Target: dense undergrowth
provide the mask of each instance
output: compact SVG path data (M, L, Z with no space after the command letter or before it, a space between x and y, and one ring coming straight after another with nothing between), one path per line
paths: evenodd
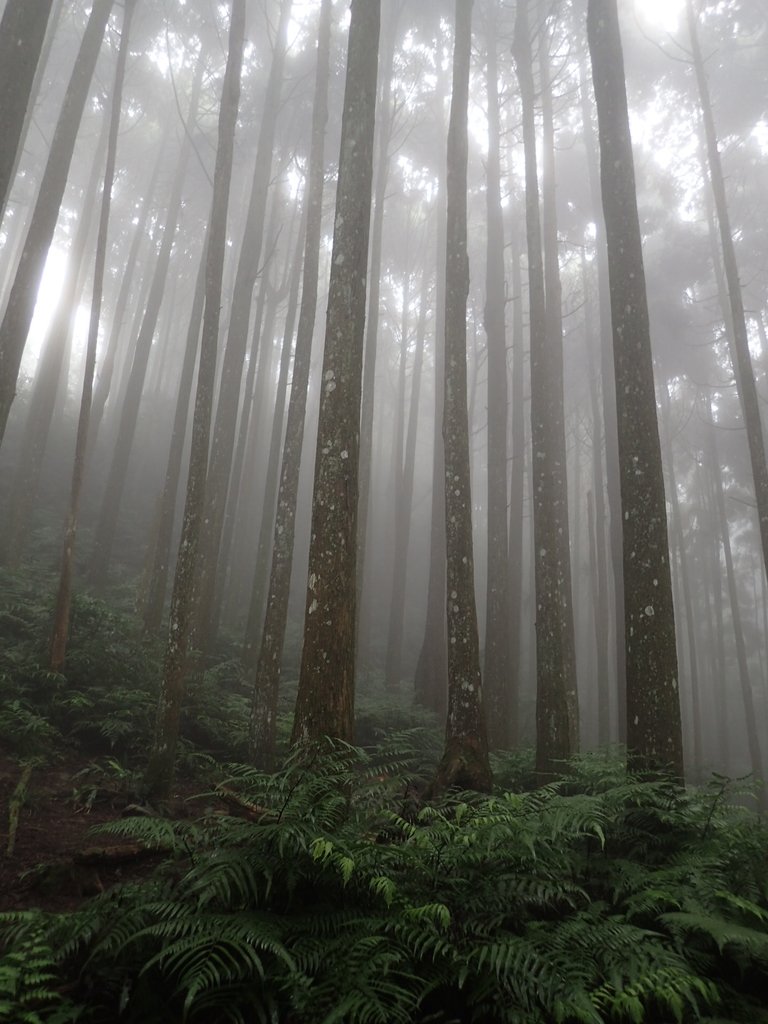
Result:
M735 784L721 778L688 793L666 783L628 776L620 756L592 754L565 766L562 781L534 790L527 755L499 755L494 764L497 791L490 797L456 793L434 803L424 796L440 748L437 732L408 713L370 702L362 710L359 734L366 748L334 747L295 751L274 776L228 761L241 757L248 693L232 662L227 660L195 681L186 716L183 771L205 769L199 785L225 785L234 814L207 812L201 819L178 821L157 814L118 820L102 829L104 842L137 841L164 851L163 864L148 877L110 889L65 917L31 910L1 917L0 1019L19 1024L149 1024L257 1022L280 1024L443 1024L472 1021L505 1024L617 1024L768 1021L768 830ZM0 741L22 760L67 750L103 756L139 777L151 725L159 652L134 632L129 619L86 597L77 604L73 650L64 676L42 670L48 609L19 590L0 617Z

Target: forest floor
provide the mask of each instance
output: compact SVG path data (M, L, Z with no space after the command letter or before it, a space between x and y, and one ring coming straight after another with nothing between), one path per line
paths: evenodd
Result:
M81 756L67 755L52 763L35 764L24 787L23 768L14 758L0 756L0 912L35 908L56 913L74 909L86 899L119 882L148 875L165 854L144 849L120 837L98 835L97 827L142 811L125 780L111 779L101 767ZM202 783L181 778L162 810L171 818L198 816L211 801L211 794L201 795ZM21 782L25 791L15 814L12 806Z

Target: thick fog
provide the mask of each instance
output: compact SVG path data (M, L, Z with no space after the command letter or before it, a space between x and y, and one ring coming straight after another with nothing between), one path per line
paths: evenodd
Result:
M55 593L71 496L117 63L125 17L131 10L108 225L93 389L71 587L129 611L147 632L165 638L187 490L204 297L211 278L204 245L211 215L232 4L205 0L140 0L134 4L53 0L19 117L3 107L3 138L13 115L19 125L0 226L0 366L7 421L0 449L0 543L5 580L19 573ZM625 742L622 518L611 309L600 179L600 147L584 0L475 1L472 12L468 102L466 368L475 595L483 678L506 695L487 720L492 746L531 746L536 742L537 642L543 612L536 594L533 484L532 411L564 438L563 487L542 499L566 517L556 531L567 549L581 749ZM768 589L758 500L766 469L760 418L766 415L768 275L768 11L753 0L623 0L619 6L664 477L686 775L693 782L712 770L737 774L768 769ZM357 480L345 500L357 503L355 686L358 694L382 694L409 707L416 699L444 719L448 684L442 407L446 335L446 158L453 83L454 5L433 0L383 0L378 51ZM211 419L196 558L195 627L188 646L205 665L250 686L255 675L270 589L276 511L300 330L311 324L308 192L316 106L320 1L249 0L231 172ZM351 5L332 3L319 253L287 621L279 667L289 694L299 676L307 597L314 471L334 234ZM563 379L532 395L530 348L534 313L531 202L538 208L547 359ZM100 5L107 16L81 112L62 104ZM59 200L49 159L69 129L74 143ZM525 123L535 129L538 195L526 187ZM29 240L47 202L55 231L34 248ZM523 110L525 66L533 76L532 109ZM26 272L43 253L42 280ZM0 36L1 67L13 40ZM5 0L3 27L19 4Z

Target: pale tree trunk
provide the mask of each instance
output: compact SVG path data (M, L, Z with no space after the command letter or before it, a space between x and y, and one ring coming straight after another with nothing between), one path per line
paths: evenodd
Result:
M768 468L761 419L759 401L749 347L746 319L720 155L709 90L698 34L697 21L692 0L687 0L686 8L695 75L699 92L705 139L710 182L715 203L727 292L728 305L723 311L725 316L730 318L731 331L729 339L737 386L743 413L753 478L764 566L768 574Z
M0 22L0 137L2 141L0 148L0 222L3 216L17 165L19 148L23 139L27 111L32 102L34 81L44 42L53 0L8 0Z
M227 64L222 89L219 114L218 139L206 254L205 302L185 507L171 603L169 634L158 706L154 742L144 781L150 796L167 796L173 776L189 643L192 631L195 567L203 514L216 369L223 272L226 250L226 230L245 34L245 0L232 0Z
M102 301L110 212L125 72L131 23L137 0L125 0L122 29L111 100L107 154L97 238L92 298L80 410L77 430L70 497L50 648L50 666L53 671L60 671L65 662L69 629L72 581L80 499L85 472L90 413Z
M543 782L562 770L562 762L577 751L578 741L575 701L575 661L570 584L570 555L567 544L568 532L562 378L562 339L548 337L547 308L539 207L539 194L534 111L535 92L531 53L531 35L528 14L528 0L519 0L514 35L514 54L523 108L526 193L526 225L528 264L531 353L531 438L532 442L534 562L536 610L536 770Z
M509 738L513 745L519 741L520 683L522 671L521 645L523 596L523 526L526 456L525 407L525 356L522 287L521 261L516 228L511 229L511 274L513 309L512 330L512 366L510 427L511 431L511 461L508 539L509 619L510 721Z
M216 576L233 458L244 361L246 352L253 292L260 269L259 263L262 256L267 198L271 174L274 143L284 71L286 40L292 0L281 0L279 20L260 124L253 178L243 238L236 271L211 444L210 470L206 488L204 525L199 554L198 578L197 641L203 650L207 647L215 597ZM257 348L253 347L250 359L256 358Z
M168 458L162 493L160 497L152 554L152 563L147 594L142 616L144 630L148 633L158 632L162 624L170 564L173 530L176 512L179 483L181 477L184 445L187 432L193 381L199 346L205 295L205 271L207 260L207 240L201 255L188 327L170 442Z
M691 695L691 763L688 776L694 781L700 781L703 764L702 751L701 683L699 670L698 649L692 591L675 468L671 429L670 400L668 386L662 389L661 402L666 445L666 459L668 475L672 533L679 555L679 577L685 617L690 691Z
M324 136L327 117L332 9L331 0L322 0L319 18L317 56L311 142L306 195L306 227L302 291L291 387L281 465L265 618L256 668L249 734L250 758L269 767L274 757L276 716L282 654L286 627L295 535L295 522L312 344L317 302L324 174Z
M435 302L434 351L434 423L432 456L429 567L426 617L423 640L417 662L414 681L415 701L442 717L446 711L447 689L447 651L445 601L446 589L444 495L445 480L444 449L442 434L444 366L445 282L446 227L445 210L445 180L439 175L437 185L436 209L438 221L436 243L437 248ZM435 115L442 134L444 100L447 89L446 76L442 69L442 55L438 47L437 85L435 91Z
M616 0L589 0L587 24L598 118L601 165L602 203L606 226L614 349L623 522L626 669L627 673L627 741L630 764L638 769L669 772L675 779L683 779L683 757L675 631L664 486L656 407L646 289L625 84L623 59Z
M762 773L762 754L757 725L752 685L748 664L746 644L743 628L736 575L733 559L717 441L716 427L712 418L711 403L708 398L705 411L710 427L705 455L714 488L717 516L724 556L727 586L733 629L740 690L745 718L747 742L751 770L759 777ZM725 700L726 676L720 680L720 695Z
M403 638L409 543L410 539L416 443L423 358L426 330L426 319L430 273L424 271L412 373L407 425L402 453L402 463L395 466L395 528L392 583L385 668L385 685L393 691L399 687L402 671ZM407 350L407 314L403 313L403 342L401 356L403 415L404 420L405 376L404 370Z
M356 567L360 415L366 288L371 205L373 142L381 0L352 0L334 231L317 440L303 651L292 737L293 743L320 740L324 735L349 741L353 738L356 605Z
M119 513L126 481L127 471L136 430L152 344L164 295L181 207L183 183L191 154L190 137L186 134L176 171L163 229L162 241L154 270L146 305L132 356L131 364L119 417L114 449L95 534L90 573L91 582L98 587L105 584L111 559ZM196 118L204 60L201 53L192 91L188 124L193 125Z
M290 283L275 401L272 418L270 442L265 477L260 492L263 496L256 552L256 559L251 586L245 640L243 647L243 660L246 667L252 671L256 665L256 657L263 626L268 583L266 578L271 552L270 547L275 521L280 455L282 445L289 369L298 304L306 226L302 220L290 274Z
M497 58L497 22L494 5L490 5L487 29L486 87L488 128L488 153L486 163L486 289L484 324L487 340L488 471L487 476L487 568L484 678L489 742L492 748L510 748L512 727L509 630L509 594L507 496L507 468L508 402L505 303L503 214L501 201L500 128Z
M478 629L475 599L469 435L467 399L466 332L469 267L467 248L467 210L468 106L472 5L471 0L456 0L451 108L447 152L447 216L445 298L445 369L443 423L445 462L445 502L448 665L448 708L444 751L432 788L435 793L453 787L489 792L492 783L483 705Z
M47 444L62 382L66 391L66 371L75 319L83 293L90 264L93 219L107 143L109 120L105 119L93 159L91 174L82 198L81 214L76 233L70 248L61 290L35 371L10 498L6 527L3 538L3 553L6 566L17 567L21 562L31 526Z
M78 131L106 27L115 0L95 0L70 79L49 151L46 167L14 281L0 328L0 445L4 436L11 405L14 400L19 369L34 311L39 286L54 233L67 180Z
M111 389L119 348L119 341L132 288L136 283L135 271L141 246L146 239L148 218L155 198L155 191L160 172L165 165L166 146L169 135L165 133L156 158L149 183L142 191L143 198L125 266L121 276L120 287L112 314L110 327L101 368L95 383L89 427L90 432L89 445L95 444L107 400L112 393Z

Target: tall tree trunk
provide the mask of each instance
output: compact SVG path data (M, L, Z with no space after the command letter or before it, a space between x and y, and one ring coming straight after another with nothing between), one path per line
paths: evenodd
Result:
M616 0L589 0L587 26L598 117L601 164L602 203L606 226L614 348L623 520L625 627L627 674L627 741L631 764L641 769L668 771L678 780L684 777L677 660L664 486L656 407L647 301L620 33Z
M187 332L163 488L160 498L152 555L152 564L147 595L142 616L145 633L159 632L162 623L170 565L173 530L176 513L178 489L181 476L184 446L188 425L192 387L197 360L204 307L207 257L207 239L201 255Z
M445 179L438 176L436 204L437 218L437 244L435 303L434 349L434 421L431 480L432 484L430 519L429 565L426 618L423 639L417 662L414 679L415 701L442 717L446 711L447 648L445 602L446 589L445 540L445 467L442 431L445 360L444 343L445 317L445 260L446 248ZM442 43L438 42L437 81L435 92L435 110L441 137L444 118L443 108L447 85L442 66Z
M93 74L114 0L95 0L66 92L49 152L45 170L15 278L0 328L0 445L4 436L11 405L15 396L19 369L34 311L37 295L49 249L52 241L67 180L78 131Z
M109 121L105 119L93 159L91 173L83 197L80 219L74 239L71 244L61 290L34 376L11 494L6 528L3 538L4 562L10 567L18 566L22 559L33 517L47 445L62 380L66 391L66 372L76 317L90 265L93 216L96 207L99 182L107 145Z
M393 556L393 573L385 668L385 685L390 689L396 690L399 685L402 671L403 638L408 558L411 526L416 446L421 380L426 329L429 284L431 275L426 269L423 274L422 290L417 328L407 425L401 466L397 466L394 551ZM401 369L404 369L407 351L406 316L404 312L403 322L404 332ZM403 373L403 399L405 381Z
M445 299L445 371L443 429L445 452L445 506L448 666L448 709L444 752L432 788L438 792L451 787L489 791L492 783L483 706L478 629L475 599L466 354L466 332L469 267L467 248L467 208L468 106L472 5L471 0L456 0L451 108L447 152L447 217Z
M403 5L401 0L391 0L386 7L387 15L380 56L380 96L376 128L375 189L373 200L373 220L371 228L370 267L364 349L363 384L361 408L360 441L359 498L357 560L357 648L362 649L361 623L359 618L363 610L362 602L368 537L371 529L370 502L370 483L372 472L376 366L378 342L383 244L384 211L390 163L389 150L391 143L393 121L392 74L398 18Z
M492 748L509 748L511 744L511 698L509 630L509 591L507 501L507 464L508 404L505 302L503 214L501 201L500 132L497 56L497 22L494 5L490 5L487 32L486 84L488 131L488 153L486 163L486 211L487 217L485 327L487 339L487 407L488 429L487 516L487 569L484 674L489 743Z
M280 474L266 611L256 668L249 734L250 756L269 767L274 756L276 715L281 663L287 616L294 547L295 522L311 354L317 303L324 175L324 137L327 118L332 0L322 0L319 17L316 73L306 201L306 228L302 290L295 349L292 380Z
M32 101L34 81L43 46L53 0L37 0L31 4L28 0L7 0L0 22L0 137L3 141L0 147L0 222L3 216L13 180L19 149L22 142L27 111Z
M216 367L223 272L226 250L226 230L245 34L245 0L232 0L227 64L222 89L219 117L218 138L207 246L205 303L185 508L171 604L169 634L158 706L154 743L144 781L150 795L166 796L171 786L178 737L188 649L192 631L195 567L203 515Z
M172 192L167 209L161 244L140 329L136 342L118 424L113 455L96 530L90 572L91 582L97 586L104 586L111 559L119 512L126 481L127 470L136 430L148 364L166 284L181 206L183 184L191 153L188 133L184 140L172 187ZM192 126L196 118L204 60L201 52L191 95L188 125Z
M714 197L727 290L728 306L732 330L730 338L732 358L745 425L754 485L764 565L768 575L768 471L758 396L749 348L747 325L720 155L707 78L698 35L697 20L692 0L686 0L686 10L694 67L700 99L711 188Z
M733 628L740 690L745 718L745 725L751 770L759 777L762 773L762 755L758 732L752 686L748 664L746 644L742 622L741 611L723 488L721 465L718 450L716 428L712 418L711 403L708 399L705 412L710 426L705 454L714 486L717 515L723 548L727 585ZM721 693L724 694L726 681L725 676L720 680Z
M69 629L72 580L80 498L86 465L86 454L101 310L112 192L114 182L118 133L121 114L123 88L131 24L137 0L125 0L121 36L111 100L106 162L97 238L92 298L80 410L76 438L70 499L50 646L50 666L53 671L60 671L65 662Z
M509 640L510 704L511 720L509 737L513 745L519 741L520 684L522 672L522 653L521 649L523 592L523 527L526 457L525 404L525 356L521 264L517 228L511 230L511 274L513 309L512 336L511 431L511 458L508 545L509 601Z
M605 243L605 225L602 210L599 164L588 84L586 67L580 64L580 86L584 143L591 200L596 232L595 247L597 270L600 383L602 396L601 409L604 435L606 507L604 514L607 519L610 557L606 602L612 613L602 626L615 681L617 704L619 742L626 743L626 650L620 635L623 629L624 613L623 549L614 363L607 250Z
M225 511L235 445L237 421L253 294L263 248L266 206L271 173L276 125L280 109L280 96L283 79L288 29L292 0L281 0L279 20L260 124L253 178L244 234L237 265L211 445L210 469L206 487L204 530L200 544L198 574L197 642L203 650L207 647L214 606L216 581ZM257 353L254 347L249 358L254 359Z
M350 741L353 735L356 604L356 570L360 413L367 268L371 205L373 143L381 0L352 0L333 244L317 442L303 650L292 737L294 743L330 736Z
M528 263L531 351L531 418L536 616L536 769L542 782L561 771L561 763L578 749L577 718L575 711L575 658L570 587L570 554L568 549L567 486L563 413L562 340L549 338L539 206L539 192L536 150L534 99L535 94L527 0L520 0L517 9L513 48L523 108L526 194L526 224ZM550 308L557 299L550 295Z
M671 423L669 390L666 385L662 391L662 411L666 444L666 457L669 485L672 533L679 555L679 575L685 616L689 677L691 696L691 763L688 776L694 781L700 781L703 766L702 745L701 684L699 669L698 648L692 591L674 461L674 451L671 438Z
M112 315L111 324L101 368L95 383L89 428L90 432L89 444L95 444L107 400L110 395L117 358L122 327L132 287L136 284L135 274L140 248L146 237L147 222L155 196L155 191L161 169L165 167L166 145L169 137L166 133L160 146L148 185L144 188L141 206L124 269L121 275L120 287Z

